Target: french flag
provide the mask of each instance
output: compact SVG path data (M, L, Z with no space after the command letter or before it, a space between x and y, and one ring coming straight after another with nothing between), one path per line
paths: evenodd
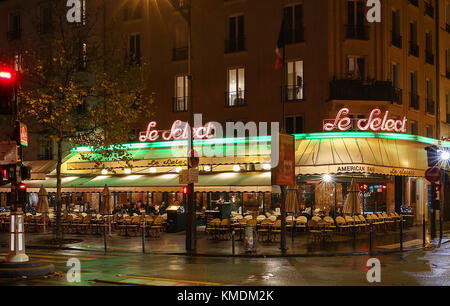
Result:
M285 25L284 20L283 20L277 43L277 47L275 51L276 53L276 57L275 70L277 70L282 67L284 63L284 59L282 54L280 50L285 48Z

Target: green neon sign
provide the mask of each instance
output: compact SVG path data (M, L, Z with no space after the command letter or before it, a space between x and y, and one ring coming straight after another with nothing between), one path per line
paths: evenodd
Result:
M360 132L332 132L328 133L318 133L294 134L296 140L310 140L333 139L387 139L396 140L413 141L430 145L439 145L445 147L450 148L450 142L436 140L436 139L420 136L406 134L386 133ZM222 138L199 140L194 140L194 146L228 145L234 145L256 143L271 143L271 136L261 136L246 138L242 137L230 138ZM120 148L131 150L159 148L182 147L187 147L187 140L177 140L175 141L169 141L146 143L133 143L120 145ZM82 146L71 150L72 153L85 153L92 152L94 148L87 146ZM111 147L107 149L112 151L115 147Z

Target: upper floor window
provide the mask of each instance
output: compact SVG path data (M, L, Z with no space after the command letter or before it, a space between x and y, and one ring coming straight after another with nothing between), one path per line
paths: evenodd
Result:
M288 6L284 8L283 15L285 34L285 43L288 44L303 42L304 40L303 14L303 4L295 4L297 5Z
M418 122L416 121L411 121L411 134L414 135L418 135L419 131L417 130L419 130L418 126Z
M403 47L402 46L402 38L400 34L400 10L393 10L392 13L392 28L391 33L392 31L391 40L391 44L399 48Z
M189 91L189 82L188 75L179 75L175 77L175 87L174 108L174 112L184 112L188 111Z
M21 17L20 13L15 12L9 14L9 25L8 38L9 40L13 40L20 39L21 37L22 28L21 21Z
M185 22L177 24L174 27L174 39L173 60L175 61L180 60L184 60L188 58L188 43L187 39L188 35L187 30L187 26Z
M291 117L286 117L285 120L285 125L286 133L291 134L300 134L304 132L303 123L303 116L295 116Z
M432 41L433 36L431 31L426 33L426 41L425 39L426 45L425 51L426 55L426 62L432 65L434 64L434 58L433 49L432 44L433 46L433 39Z
M426 128L426 137L431 138L435 137L434 136L433 130L433 126L427 125Z
M228 69L228 87L226 107L230 107L244 105L246 104L245 77L245 68L241 67L236 68L232 68Z
M364 40L368 39L368 28L365 23L365 2L358 0L351 0L347 2L347 14L346 37L348 39L357 39Z
M365 59L364 57L360 56L349 56L347 59L347 77L353 79L364 79L366 78Z
M419 56L419 50L417 36L417 22L413 21L415 22L410 22L409 33L409 45L410 43L409 50L409 54L414 56L417 57Z
M411 107L417 110L419 109L419 105L418 88L418 79L417 72L410 72L410 107Z
M129 47L128 52L129 60L130 64L140 64L141 62L141 38L140 34L133 34L129 36Z
M286 97L287 101L291 101L300 100L304 99L304 84L303 79L304 75L303 70L303 61L299 60L295 61L288 61L286 64L286 74L287 72L286 79Z
M225 42L225 53L229 53L234 52L241 51L245 50L245 41L244 20L244 16L242 15L236 16L228 17L227 22L227 39Z
M450 124L450 93L447 93L446 96L446 117L445 119L447 124Z
M52 29L52 12L50 7L43 4L40 8L40 17L39 30L41 34L49 33Z

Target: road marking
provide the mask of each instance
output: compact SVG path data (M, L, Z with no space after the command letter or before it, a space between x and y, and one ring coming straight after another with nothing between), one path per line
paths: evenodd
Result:
M161 278L145 276L125 275L117 275L117 277L119 277L131 279L141 279L159 281L174 282L181 283L200 284L212 286L223 286L223 284L219 283L207 282L197 281L193 281L174 279Z

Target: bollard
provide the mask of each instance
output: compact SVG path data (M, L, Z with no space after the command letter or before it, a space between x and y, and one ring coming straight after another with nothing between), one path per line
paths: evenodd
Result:
M107 228L105 223L104 228L104 249L106 253L107 251Z
M144 255L145 253L145 228L146 226L145 221L144 221L142 229L142 251Z
M373 246L373 225L371 222L369 228L370 228L369 239L369 250L370 254L372 254Z
M232 238L231 236L232 240L232 254L234 257L235 253L235 232L233 229L232 234Z
M401 215L400 224L400 251L403 251L403 215Z
M423 217L423 247L427 246L426 245L426 223L425 214Z

